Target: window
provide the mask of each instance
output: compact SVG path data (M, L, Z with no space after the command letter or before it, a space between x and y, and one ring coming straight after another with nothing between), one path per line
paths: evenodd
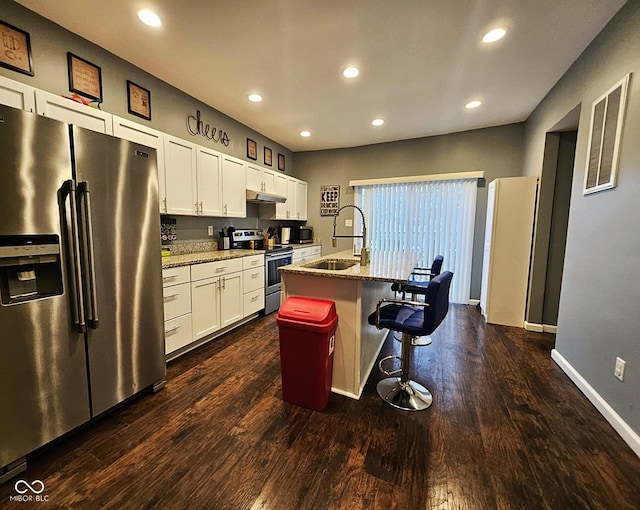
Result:
M371 250L415 252L420 255L417 265L421 267L429 267L436 255L444 255L443 269L454 273L449 299L455 303L469 304L477 187L477 175L473 178L437 180L375 184L355 185L356 202L366 214L369 243Z

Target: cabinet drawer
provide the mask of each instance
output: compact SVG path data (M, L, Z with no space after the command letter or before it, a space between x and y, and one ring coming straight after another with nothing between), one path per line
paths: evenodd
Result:
M189 344L193 341L191 317L191 314L187 314L165 322L165 350L166 354L173 352Z
M265 264L264 259L264 255L260 254L260 255L247 256L242 258L243 264L243 269L245 270L254 268L259 267L264 267Z
M244 294L244 317L256 313L261 310L265 307L264 303L265 299L264 293L264 289L260 289L258 290Z
M162 272L163 286L175 285L178 284L185 283L190 281L190 266L183 266L179 267L163 269Z
M248 269L243 272L243 292L245 293L252 292L256 290L261 289L264 293L265 277L265 270L264 265L255 269Z
M179 284L180 285L167 286L163 288L164 315L166 321L191 312L191 293L190 282Z
M242 257L239 258L229 259L218 261L192 265L191 268L191 281L195 281L206 278L209 278L222 275L233 272L242 271L243 267Z
M311 253L311 254L314 258L317 257L321 256L322 252L322 247L320 246L316 246L309 249Z

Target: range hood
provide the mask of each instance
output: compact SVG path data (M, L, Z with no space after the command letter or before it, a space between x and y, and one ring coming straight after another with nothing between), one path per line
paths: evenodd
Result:
M246 202L259 203L261 204L266 203L282 203L286 202L286 197L265 192L261 192L250 190L246 190Z

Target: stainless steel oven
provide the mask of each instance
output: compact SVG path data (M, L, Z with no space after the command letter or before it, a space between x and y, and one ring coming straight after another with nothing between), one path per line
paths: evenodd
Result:
M286 247L282 246L269 250L265 254L265 315L273 312L279 309L280 305L281 277L278 268L292 263L292 258L293 248L288 246Z

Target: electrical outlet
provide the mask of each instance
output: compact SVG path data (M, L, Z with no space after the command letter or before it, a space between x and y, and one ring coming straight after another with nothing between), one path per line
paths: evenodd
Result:
M352 227L353 225L353 220L351 219L345 219L345 227Z
M214 233L213 229L213 225L209 225L207 228L207 232L209 236L213 236Z
M617 357L614 372L615 377L619 379L620 381L624 381L624 374L626 365L626 361L622 359L619 357Z

